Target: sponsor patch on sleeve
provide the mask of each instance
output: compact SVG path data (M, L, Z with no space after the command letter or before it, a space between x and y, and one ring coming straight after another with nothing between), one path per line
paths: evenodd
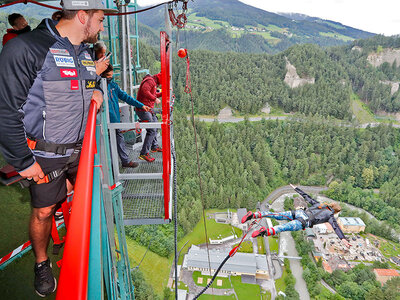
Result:
M50 52L54 55L65 55L69 56L70 55L68 51L69 50L63 49L49 48Z
M96 72L96 68L94 67L86 67L86 70L90 72Z
M75 69L60 69L60 73L61 77L65 78L66 77L77 77L77 70Z
M54 59L57 66L62 67L75 67L75 65L73 57L67 56L61 56L53 55Z
M95 66L94 62L91 60L82 60L81 62L83 66L87 67L90 66Z
M77 80L71 80L71 90L79 90L79 81Z
M85 85L86 89L94 89L96 85L96 81L94 80L85 80Z

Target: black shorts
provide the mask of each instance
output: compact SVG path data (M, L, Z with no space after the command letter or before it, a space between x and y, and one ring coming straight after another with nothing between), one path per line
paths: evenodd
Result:
M74 186L78 169L80 154L75 161L69 164L68 170L64 172L59 176L54 179L49 183L37 184L31 184L29 188L31 197L31 203L34 208L39 208L48 207L58 203L66 199L67 192L66 179L68 179ZM69 157L57 158L45 158L36 156L36 161L40 166L45 174L47 174L52 171L63 168L69 160Z

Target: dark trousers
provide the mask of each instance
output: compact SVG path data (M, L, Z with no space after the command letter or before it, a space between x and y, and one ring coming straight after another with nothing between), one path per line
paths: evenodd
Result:
M118 130L117 128L116 133L117 151L123 165L125 165L129 163L130 162L128 153L127 153L125 141L123 135L119 129Z
M151 147L151 149L153 149L158 147L157 136L157 129L155 128L150 128L146 129L146 134L140 154L141 155L145 155L149 153ZM137 114L140 120L140 122L158 122L158 118L156 117L155 113L151 112L140 111L136 111Z

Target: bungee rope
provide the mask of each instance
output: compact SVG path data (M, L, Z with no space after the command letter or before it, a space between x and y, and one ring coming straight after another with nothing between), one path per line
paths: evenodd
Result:
M242 238L238 245L233 248L221 263L214 274L212 278L205 288L196 295L193 299L194 300L198 299L199 295L200 296L211 286L218 274L221 269L228 260L236 254L245 238L247 235L251 230L254 225L258 225L260 221L261 221L263 217L274 216L279 216L284 217L291 221L294 219L279 213L272 213L268 214L265 216L261 217L261 212L259 212L260 218L259 216L258 220L253 220L249 227L247 231Z

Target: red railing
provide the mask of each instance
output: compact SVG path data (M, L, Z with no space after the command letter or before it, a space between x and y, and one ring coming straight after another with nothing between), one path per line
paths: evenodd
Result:
M96 141L95 137L96 127L96 116L97 110L95 101L92 99L90 107L77 175L72 204L69 226L67 234L60 275L56 300L80 300L87 299L88 285L88 272L89 258L90 238L91 216L92 195L94 156L96 152Z
M168 36L166 32L162 31L160 34L160 44L161 66L161 70L162 100L162 123L161 127L162 137L162 146L163 150L162 154L163 158L163 166L164 200L165 220L169 219L170 185L171 163L171 155L170 118L170 46L170 42Z

